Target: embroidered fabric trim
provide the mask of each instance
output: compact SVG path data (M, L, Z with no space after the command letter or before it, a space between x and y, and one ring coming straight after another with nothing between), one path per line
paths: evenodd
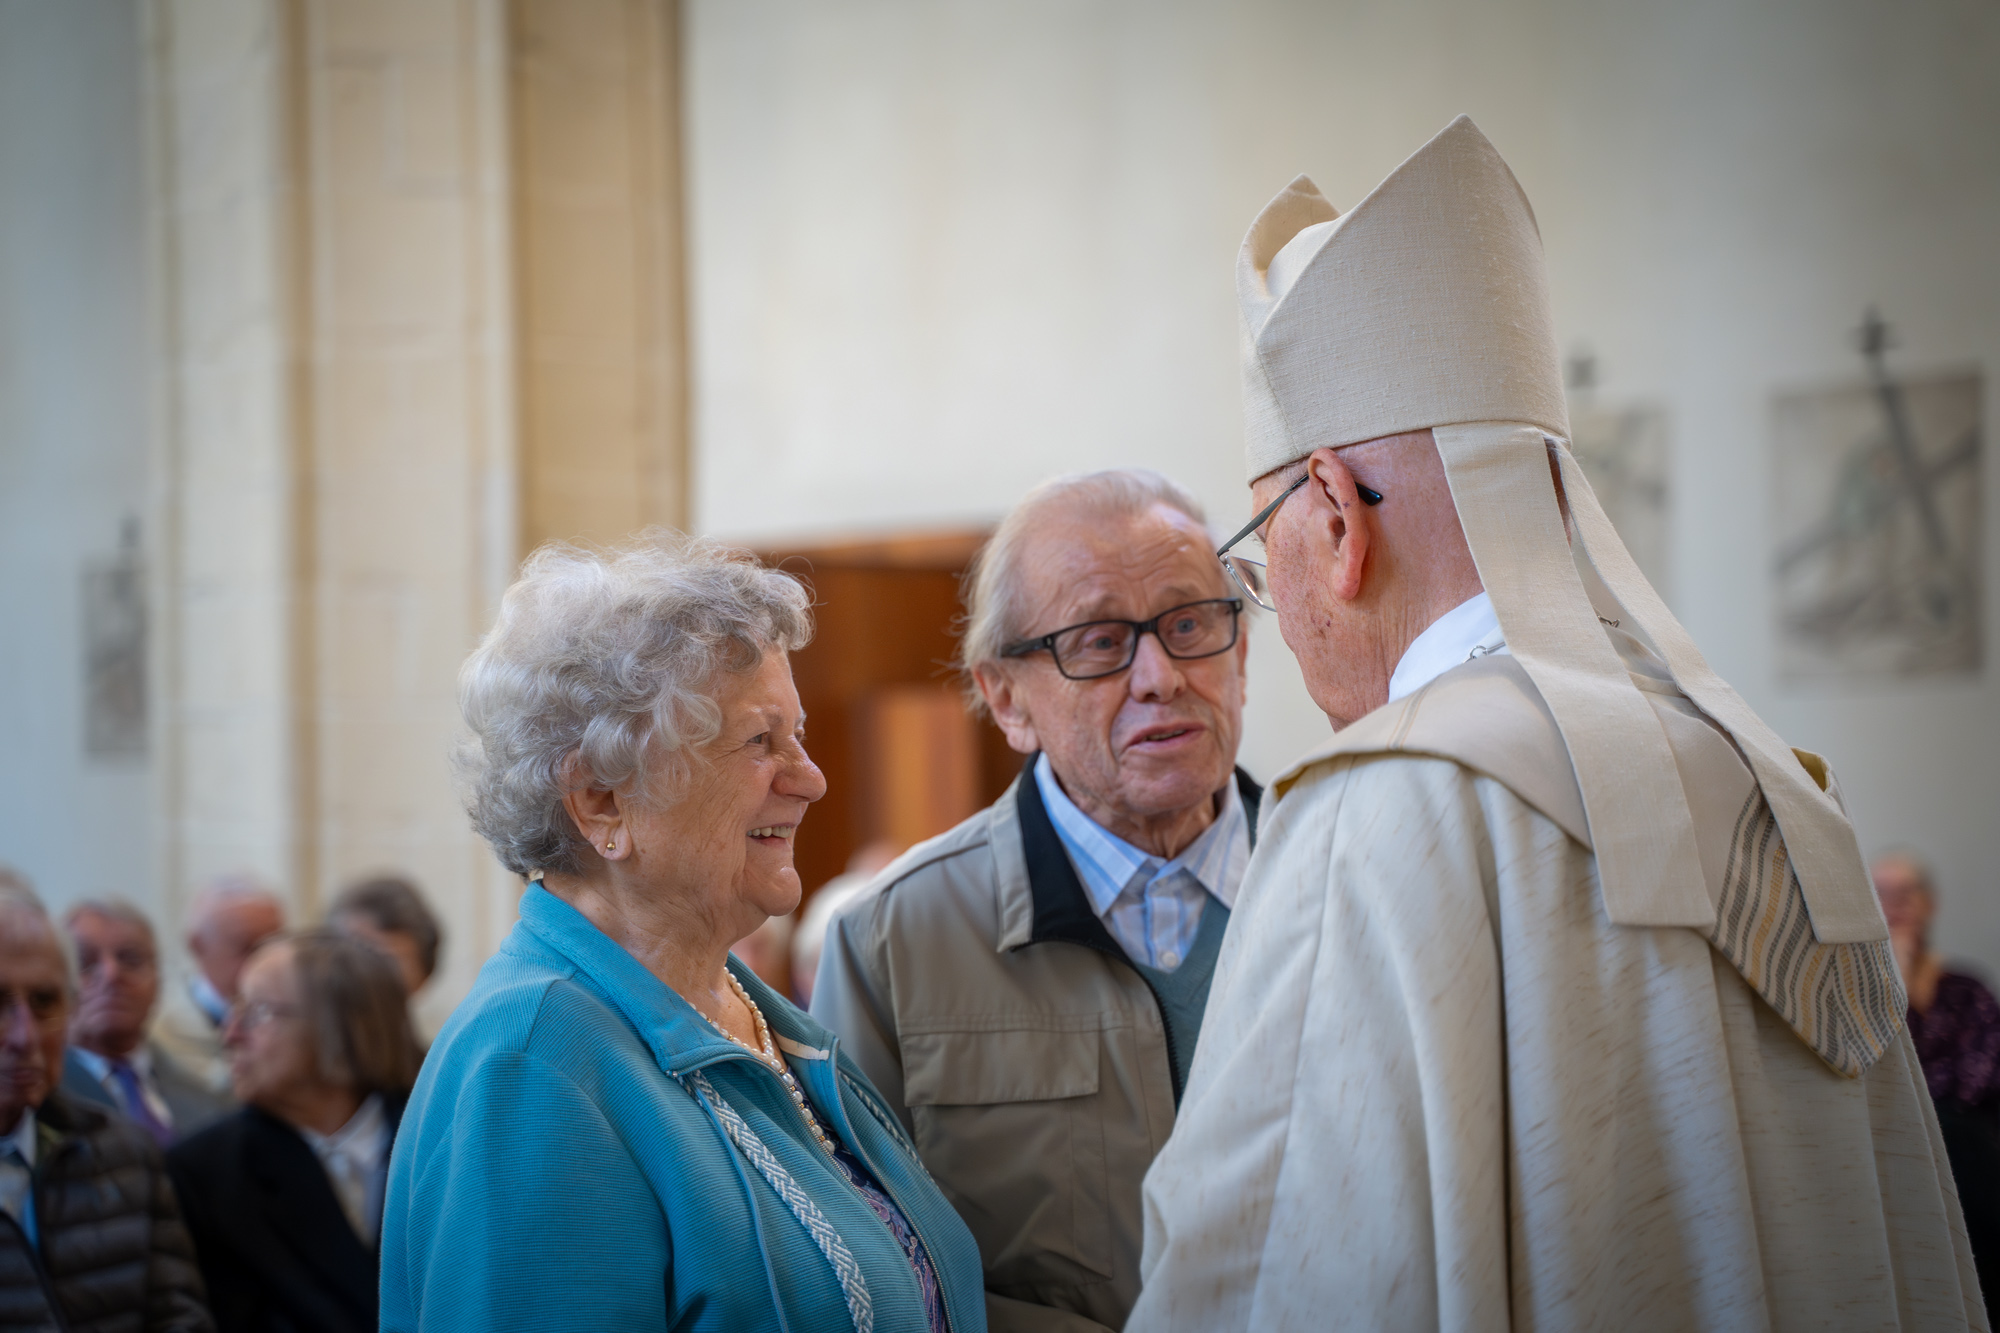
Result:
M1895 1039L1908 1005L1890 942L1822 944L1815 937L1804 894L1777 823L1762 791L1753 788L1737 820L1714 929L1706 933L1712 944L1831 1068L1852 1079L1864 1074Z
M676 1077L714 1114L732 1143L757 1169L803 1225L827 1259L842 1287L855 1333L873 1333L872 1301L862 1269L837 1230L751 1127L717 1091L700 1070Z

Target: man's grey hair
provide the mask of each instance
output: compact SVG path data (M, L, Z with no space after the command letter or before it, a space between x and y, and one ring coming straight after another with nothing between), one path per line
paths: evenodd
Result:
M139 928L145 935L150 945L157 951L157 939L154 926L144 911L128 901L120 899L85 899L74 903L63 912L62 921L65 931L72 932L78 919L85 915L95 915L111 921L122 922Z
M1032 531L1040 519L1056 513L1075 513L1088 522L1112 522L1140 515L1159 505L1183 514L1205 529L1207 521L1201 505L1185 488L1158 472L1138 467L1062 475L1039 484L1003 519L966 574L961 590L966 610L958 664L968 705L978 715L987 710L973 673L978 666L998 660L1003 649L1028 633L1021 601Z
M57 958L64 975L66 992L73 997L76 992L76 969L72 945L65 932L58 929L46 906L23 877L16 874L8 882L0 883L0 938L17 938L23 935L43 935Z
M208 936L219 914L230 908L245 904L265 904L275 909L281 921L287 916L284 901L265 881L248 872L235 871L217 875L204 882L191 899L184 915L188 941Z
M721 712L711 695L720 672L753 672L768 651L795 652L811 639L810 595L797 579L716 542L656 528L605 554L554 543L533 552L503 599L498 621L460 670L459 703L471 736L458 757L470 820L506 867L517 874L576 871L583 842L561 802L573 790L604 788L655 796L673 794L690 778L695 752L720 734Z

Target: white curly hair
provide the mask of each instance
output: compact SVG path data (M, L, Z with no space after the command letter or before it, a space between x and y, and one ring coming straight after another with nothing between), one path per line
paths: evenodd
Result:
M698 750L718 735L722 716L710 693L719 672L752 672L769 652L794 652L811 639L810 597L798 579L762 565L752 554L669 530L653 529L604 554L565 544L547 544L533 553L504 597L497 622L460 670L458 699L470 734L457 759L471 822L508 869L522 875L576 871L583 842L561 802L572 789L606 788L671 799L689 780Z

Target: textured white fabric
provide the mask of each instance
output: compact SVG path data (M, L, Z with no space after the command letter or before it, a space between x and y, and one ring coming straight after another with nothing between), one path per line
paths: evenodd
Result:
M1468 544L1515 656L1535 683L1560 728L1581 788L1608 914L1619 925L1708 927L1715 912L1704 883L1688 804L1665 734L1606 637L1577 569L1561 519L1542 431L1532 426L1476 423L1434 429L1458 508Z
M1401 656L1389 682L1389 701L1394 702L1422 688L1448 670L1476 656L1508 653L1489 595L1481 591L1448 612L1420 633Z
M1854 1080L1830 1070L1694 930L1619 928L1605 916L1590 849L1500 781L1450 759L1408 754L1338 755L1272 784L1250 875L1226 936L1179 1122L1145 1180L1144 1286L1128 1330L1452 1329L1589 1330L1985 1329L1986 1323L1948 1169L1907 1032Z
M1632 560L1568 448L1556 451L1577 530L1591 563L1665 661L1676 684L1710 717L1729 732L1751 767L1790 848L1816 936L1821 943L1852 943L1887 939L1887 931L1851 824L1839 803L1823 764L1815 757L1787 746L1727 683L1720 679Z
M1472 554L1505 636L1559 724L1581 785L1607 910L1617 925L1710 927L1715 923L1694 852L1692 816L1659 727L1596 630L1598 615L1574 562L1549 475L1547 449L1556 450L1587 559L1613 599L1612 620L1631 614L1661 651L1677 683L1741 745L1796 860L1814 935L1823 944L1887 938L1850 825L1818 780L1711 670L1625 552L1566 449L1567 420L1540 241L1532 209L1505 162L1469 119L1458 117L1342 218L1305 177L1293 181L1253 222L1239 258L1249 474L1253 479L1313 451L1429 428L1435 436Z
M1055 777L1050 757L1044 752L1032 771L1044 805L1097 916L1129 958L1168 972L1176 971L1196 939L1206 902L1212 896L1226 907L1232 907L1249 859L1248 821L1234 780L1224 785L1219 812L1206 828L1172 860L1148 854L1105 829L1076 806Z

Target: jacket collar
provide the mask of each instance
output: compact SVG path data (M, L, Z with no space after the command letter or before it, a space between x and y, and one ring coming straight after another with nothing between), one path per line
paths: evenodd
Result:
M705 1016L596 927L578 910L534 881L521 899L520 921L538 940L573 965L592 990L624 1017L650 1049L660 1067L669 1074L679 1074L727 1058L753 1059L749 1052L718 1032ZM732 955L726 965L758 1003L775 1038L818 1050L832 1050L834 1035L790 1004Z
M1120 956L1124 954L1092 907L1044 804L1031 773L1039 754L1030 756L1009 792L992 808L990 831L998 868L1001 931L997 951L1006 952L1034 943L1057 940L1081 944ZM1254 849L1262 788L1239 767L1234 774L1244 809L1249 838Z
M367 1311L374 1309L373 1292L379 1249L366 1244L351 1226L322 1164L302 1135L285 1121L253 1106L243 1109L242 1146L244 1169L259 1195L262 1216L252 1222L302 1265L316 1272L329 1290L338 1293L342 1303ZM400 1118L402 1098L392 1103L385 1097L385 1114L393 1128Z

